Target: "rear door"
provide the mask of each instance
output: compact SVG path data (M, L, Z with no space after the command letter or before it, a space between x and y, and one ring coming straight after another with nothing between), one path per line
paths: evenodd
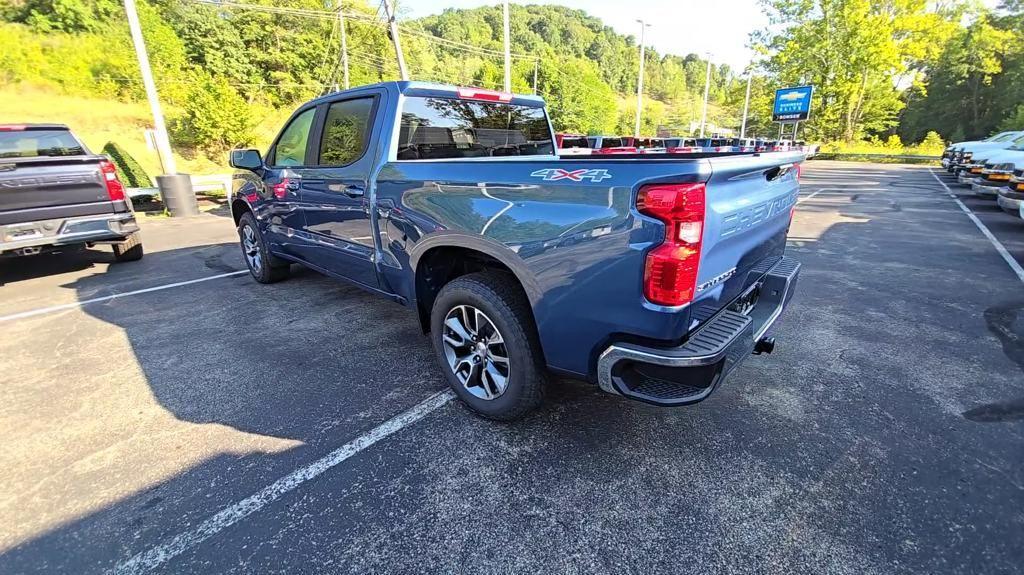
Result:
M314 134L316 160L313 166L303 169L300 190L300 206L304 216L306 240L303 258L320 268L373 288L378 287L375 256L377 249L372 222L370 175L375 162L374 151L381 134L375 118L385 95L384 91L371 90L347 95L343 98L320 105L319 119Z

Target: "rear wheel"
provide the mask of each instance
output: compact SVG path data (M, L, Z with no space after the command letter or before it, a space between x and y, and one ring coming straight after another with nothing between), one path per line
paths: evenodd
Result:
M117 262L139 261L145 255L140 233L136 232L131 234L122 242L113 244L112 246L115 258Z
M238 230L242 252L248 268L252 277L261 283L273 283L288 278L290 271L290 265L287 261L272 255L267 248L266 243L256 224L255 218L250 213L246 213L240 218Z
M431 335L437 356L449 384L462 401L481 416L498 420L512 420L521 417L539 406L543 399L546 374L528 303L512 277L505 273L485 272L459 277L443 287L435 300L431 315Z

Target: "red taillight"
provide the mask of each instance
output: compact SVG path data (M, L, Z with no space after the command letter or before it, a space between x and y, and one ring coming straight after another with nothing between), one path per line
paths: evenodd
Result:
M0 125L0 131L23 131L28 127L25 125L19 125L7 124L5 125Z
M125 201L125 189L123 185L118 179L115 166L112 162L104 160L100 162L100 166L109 198L112 201Z
M795 166L795 176L797 181L799 181L802 173L802 166L800 163L796 163Z
M689 303L694 297L700 259L705 211L705 185L701 183L685 184L662 184L646 186L639 191L637 202L637 208L639 212L662 221L665 225L665 237L663 242L648 253L645 264L644 277L644 295L650 301L660 305L677 306Z
M278 183L271 186L273 196L277 199L284 199L287 194L289 181L286 177Z
M513 95L509 93L501 92L490 90L474 88L457 88L458 97L462 99L469 99L501 102L506 103L511 102Z

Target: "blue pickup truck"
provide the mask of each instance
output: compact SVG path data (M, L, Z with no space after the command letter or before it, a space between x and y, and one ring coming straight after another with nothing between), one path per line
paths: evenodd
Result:
M800 265L783 254L798 190L800 154L660 154L559 157L542 98L416 82L388 82L332 94L299 106L265 154L251 149L231 152L235 174L232 210L246 262L255 280L266 284L285 279L293 262L349 282L417 310L423 330L430 335L443 372L458 397L479 414L494 419L514 419L539 406L550 375L589 380L610 393L661 406L689 405L707 398L746 355L771 351L775 341L766 334L791 299Z

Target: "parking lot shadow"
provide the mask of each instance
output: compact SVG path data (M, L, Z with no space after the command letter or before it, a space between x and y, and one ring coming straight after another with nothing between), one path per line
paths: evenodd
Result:
M225 531L180 571L252 558L260 544L272 541L269 562L298 566L280 571L323 571L369 540L394 552L391 572L480 572L538 555L560 561L598 550L601 567L654 564L649 572L678 570L679 557L705 559L721 571L756 571L759 561L782 572L840 572L899 564L914 573L1014 559L1016 487L979 467L965 453L1004 468L1019 460L1019 442L960 414L976 398L1016 397L1020 375L988 337L992 326L1012 324L1008 309L986 318L983 311L1009 299L992 278L1006 273L999 259L979 257L980 243L956 213L922 204L909 210L897 198L819 199L802 205L789 255L805 263L794 301L777 330L780 346L770 358L750 358L707 403L684 409L660 409L608 396L587 383L556 382L543 409L514 424L486 423L451 405L459 417L429 417L410 430L318 478L318 485ZM99 572L169 539L446 387L429 343L411 310L296 266L291 280L267 286L240 275L85 307L74 336L82 345L61 347L60 362L50 357L67 323L31 336L49 371L24 383L23 395L50 393L47 407L24 413L26 433L23 477L10 489L25 493L1 519L18 531L0 539L0 572ZM234 243L211 244L147 255L153 273L190 277L245 268ZM572 281L601 281L602 258L597 250L576 262L575 275L550 296L569 299ZM69 284L83 299L108 290L110 278L98 273ZM645 533L657 546L621 546L623 534ZM933 250L936 229L961 240ZM975 526L949 545L949 524ZM969 478L972 489L946 488L947 477ZM292 512L302 518L289 527L271 523ZM42 431L30 418L50 417ZM543 571L542 560L521 570ZM63 382L55 391L38 382ZM331 506L349 496L350 507Z
M113 253L108 249L71 246L59 250L34 256L18 257L11 257L0 259L0 287L6 285L58 274L81 271L91 268L100 263L114 263Z

